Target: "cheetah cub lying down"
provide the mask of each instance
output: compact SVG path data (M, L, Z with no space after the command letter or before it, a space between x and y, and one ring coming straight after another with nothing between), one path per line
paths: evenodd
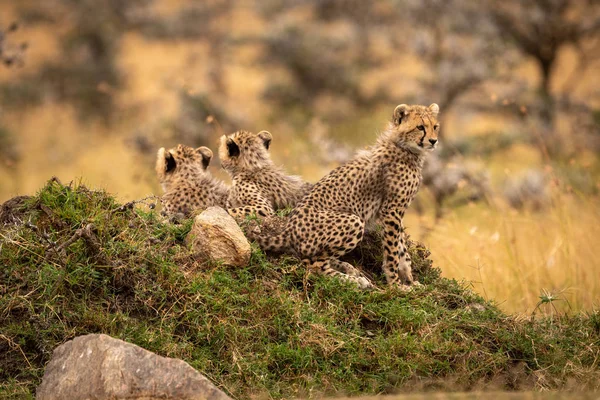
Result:
M228 187L222 182L213 177L207 169L213 155L212 151L206 147L200 147L196 149L181 144L176 147L168 150L162 147L158 150L155 168L160 183L164 192L162 199L164 212L170 216L180 213L188 217L194 210L202 210L210 206L219 206L225 208L228 194Z
M304 182L299 177L287 175L281 168L275 166L268 151L272 138L271 132L263 131L255 133L242 130L229 135L223 135L220 140L219 154L222 166L232 178L232 185L228 198L228 211L234 218L239 219L254 213L259 216L266 216L273 215L274 211L288 207L293 207L310 189L312 185Z
M412 275L411 262L406 246L402 221L406 210L419 188L423 163L426 152L434 149L438 138L439 125L437 118L439 107L435 103L428 106L399 104L395 109L390 123L371 148L361 152L351 161L335 169L319 181L293 211L282 233L271 238L259 237L257 241L264 250L281 252L291 251L299 256L308 268L324 274L355 282L363 288L373 285L351 265L338 259L352 250L362 241L365 225L374 222L383 228L383 270L389 285L417 284Z

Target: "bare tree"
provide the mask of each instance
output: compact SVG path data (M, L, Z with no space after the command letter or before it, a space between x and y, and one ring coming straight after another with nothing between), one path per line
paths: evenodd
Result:
M404 12L406 23L418 20L419 24L413 24L409 37L403 30L395 37L395 41L409 41L413 50L427 65L430 73L422 79L422 97L436 93L438 103L446 115L459 99L478 88L481 84L498 78L502 67L506 68L515 62L515 58L503 41L498 39L499 33L491 18L485 5L476 1L450 0L416 0L398 3Z
M391 99L386 88L368 92L361 83L365 72L369 72L387 62L388 58L373 51L374 43L397 22L396 10L392 1L368 2L357 0L292 0L288 1L272 0L257 5L257 10L266 18L278 17L271 27L260 39L266 50L260 62L271 67L275 65L287 72L286 78L272 79L263 95L281 110L290 107L302 109L310 116L320 116L327 120L339 119L355 112L357 108L368 109ZM339 113L330 109L326 111L321 108L318 100L324 96L348 107L338 109ZM298 8L311 10L311 18L304 20L292 17Z
M578 51L580 62L579 70L583 69L595 58L600 58L598 51L588 51L587 39L597 38L600 33L600 3L596 0L508 0L500 2L492 1L488 3L490 15L502 34L511 41L524 54L533 58L538 66L541 76L539 91L541 101L540 116L547 128L543 134L553 135L554 97L551 91L552 74L555 68L560 50L566 46L574 46Z

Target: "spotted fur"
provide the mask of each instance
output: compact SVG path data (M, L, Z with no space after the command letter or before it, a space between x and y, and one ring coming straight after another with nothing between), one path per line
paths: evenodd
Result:
M272 215L277 210L295 206L298 201L307 193L311 185L302 181L300 177L287 175L282 169L274 165L268 150L272 139L271 133L264 131L257 133L248 132L242 130L229 135L223 135L220 140L219 154L222 166L230 175L233 183L228 198L228 210L231 215L238 219L254 213L259 216L265 216Z
M382 267L389 285L416 284L412 275L411 260L407 250L402 220L407 209L419 188L421 179L421 172L426 151L434 149L437 142L439 127L437 116L440 108L435 103L428 107L417 105L410 106L402 104L395 109L390 123L371 148L361 152L350 162L337 168L321 179L293 211L283 233L270 238L262 237L256 238L262 248L268 251L284 252L289 251L298 255L309 268L318 272L355 282L363 288L373 285L351 265L340 261L340 257L354 249L363 238L365 225L375 223L381 226L384 232L383 245L384 260Z
M219 206L225 208L228 194L228 187L222 182L211 175L208 168L213 155L212 151L206 147L200 147L196 149L181 144L176 147L168 150L161 147L158 151L155 169L164 193L162 197L163 211L168 215L182 214L188 217L193 211L205 209L210 206Z

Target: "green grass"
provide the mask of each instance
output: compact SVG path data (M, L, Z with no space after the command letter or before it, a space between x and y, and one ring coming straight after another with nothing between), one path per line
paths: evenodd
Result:
M255 247L249 265L243 269L199 262L185 247L183 239L192 226L189 219L178 225L163 224L155 211L117 203L108 193L90 190L81 185L65 186L54 180L33 197L10 209L11 219L0 228L0 397L22 398L33 394L55 347L81 334L103 333L131 342L164 356L182 358L235 398L285 398L325 394L366 394L402 391L450 381L453 390L467 390L491 385L496 389L531 389L575 387L582 389L599 389L600 316L598 312L547 319L518 320L501 312L497 307L471 291L467 283L441 278L437 268L431 268L426 251L413 245L411 252L424 287L408 292L382 287L382 291L363 291L335 279L308 274L293 257L269 258ZM75 233L93 223L93 234L74 237Z

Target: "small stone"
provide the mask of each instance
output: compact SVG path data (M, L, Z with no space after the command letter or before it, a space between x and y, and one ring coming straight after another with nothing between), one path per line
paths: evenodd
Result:
M105 400L137 399L142 400L174 399L183 400L232 400L205 377L183 361L159 356L138 346L101 334L90 334L73 339L56 348L50 361L47 365L41 385L37 389L36 400L82 400L86 399Z
M245 266L249 263L251 254L251 248L249 243L239 226L231 216L223 209L219 207L209 207L203 212L195 217L192 229L185 240L198 257L214 261L218 261L230 266Z
M486 309L484 305L477 303L472 303L466 306L467 310L468 310L474 313L479 313L485 311Z

